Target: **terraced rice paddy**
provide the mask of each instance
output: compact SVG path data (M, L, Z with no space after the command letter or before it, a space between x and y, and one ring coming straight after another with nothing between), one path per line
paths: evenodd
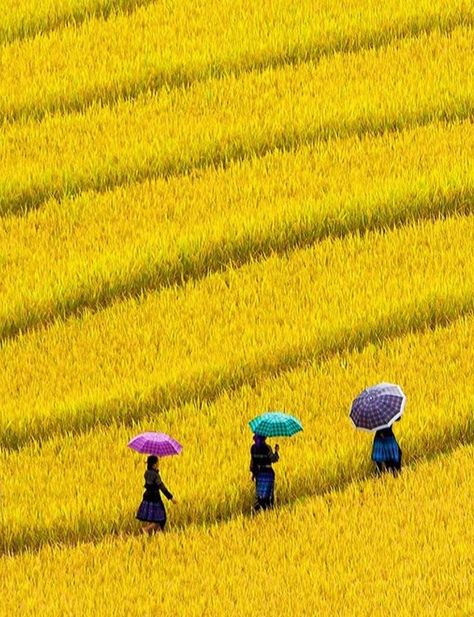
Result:
M409 615L433 610L426 597L444 599L438 614L448 614L452 606L458 614L471 614L470 577L460 576L460 572L471 571L473 566L471 545L474 538L472 519L466 512L466 505L472 501L473 448L461 446L453 455L418 464L396 483L393 478L352 483L342 491L294 502L264 517L249 519L237 513L231 521L202 528L189 527L159 540L127 537L111 538L101 542L60 549L48 546L35 554L25 554L1 563L1 572L7 582L4 609L12 611L19 603L27 610L34 610L35 595L40 588L43 610L52 615L101 613L104 609L103 589L113 590L114 606L104 610L123 616L133 614L146 596L154 589L144 608L146 614L174 614L177 599L185 606L185 615L222 614L234 611L246 615L250 603L287 616L295 614L295 604L315 614L370 614L374 607ZM387 581L387 572L391 573L396 585ZM243 537L245 541L245 558L241 557ZM267 565L262 570L262 552ZM446 542L453 538L463 538L457 542ZM164 590L163 578L169 579ZM415 553L416 559L406 557Z
M363 1L183 2L140 0L24 0L5 3L0 26L0 463L0 615L104 615L247 615L262 611L288 615L462 615L472 615L472 482L474 427L474 31L473 1ZM400 478L375 478L370 460L371 437L354 431L347 416L350 401L363 387L381 381L399 382L408 396L406 415L397 427L406 468ZM266 409L285 409L301 418L305 432L281 443L275 511L250 517L254 489L248 474L249 418ZM182 456L161 461L162 475L179 502L168 507L169 531L161 537L142 538L134 515L142 493L143 458L125 447L129 438L142 430L165 430L184 444Z

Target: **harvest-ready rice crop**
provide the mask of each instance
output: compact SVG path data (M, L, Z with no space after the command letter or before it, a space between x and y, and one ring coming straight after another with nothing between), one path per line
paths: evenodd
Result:
M0 221L0 255L3 259L0 295L0 333L4 338L37 324L90 307L104 307L118 297L167 286L191 277L198 278L229 265L240 265L275 251L280 253L332 236L375 228L385 228L412 220L472 211L474 188L474 126L470 120L459 124L432 124L406 131L329 141L288 152L276 151L265 156L233 164L224 170L209 169L186 176L123 186L106 193L85 193L74 199L55 200L23 217L11 216Z
M373 0L352 0L348 2L332 2L328 0L265 0L257 4L249 0L223 0L219 2L188 0L178 2L141 0L74 0L24 1L18 6L14 0L14 7L2 14L0 41L43 28L50 29L55 23L74 18L75 25L50 34L0 48L0 116L15 117L31 114L42 117L48 110L83 108L93 100L112 101L165 85L185 86L193 81L224 74L310 60L339 51L346 52L384 45L403 37L436 30L448 32L457 25L472 25L474 21L474 5L472 0L404 0L386 0L383 4ZM91 19L76 29L75 24L89 14L136 8L142 4L147 5L131 14L119 14L108 19Z
M67 24L76 26L89 17L94 16L106 17L123 12L129 12L143 5L150 4L154 0L2 0L2 19L0 23L0 44L44 33ZM44 65L39 65L41 74L44 70ZM45 55L42 60L52 60Z
M260 373L287 366L309 356L324 355L339 349L361 345L377 338L404 332L418 325L453 318L471 309L474 302L473 258L474 220L473 216L411 226L385 234L381 232L326 241L313 248L302 250L284 258L274 257L262 262L211 276L203 280L116 304L98 314L53 325L49 330L34 332L4 346L1 352L0 396L4 402L0 411L1 442L12 445L32 437L86 427L111 420L138 418L153 409L160 409L192 399L212 397L224 388L235 386Z
M465 119L472 116L474 96L474 38L471 28L457 28L448 36L437 32L402 41L383 49L373 49L356 54L336 54L317 63L309 62L296 67L288 66L198 83L186 91L179 89L163 90L158 94L145 94L132 101L123 101L112 107L94 105L83 113L49 117L38 123L31 120L5 127L0 138L0 162L3 173L0 184L0 212L21 211L39 205L50 196L62 197L89 188L104 190L116 185L160 175L166 176L209 165L227 165L230 161L265 153L277 147L288 148L331 137L381 132L388 129L409 127L440 119Z
M146 614L176 615L176 606L186 606L186 616L247 614L249 607L264 606L270 611L289 617L298 614L335 615L371 615L374 608L403 615L433 615L433 608L426 598L436 598L436 614L451 614L453 605L461 615L472 612L472 584L474 524L469 512L472 499L471 473L474 469L473 446L460 448L450 456L418 465L398 479L389 477L350 485L342 492L313 498L253 519L241 516L226 524L191 529L157 538L123 538L69 548L46 547L38 553L0 559L0 573L4 582L3 611L11 613L20 605L25 616L37 614L38 603L48 615L80 614L84 616Z
M473 615L471 473L474 469L474 171L474 0L341 0L221 0L5 0L0 29L0 616L145 617L275 614L280 616ZM401 477L374 477L370 435L354 431L348 417L349 403L364 387L383 381L399 383L409 398L405 414L394 430L404 454ZM145 457L126 447L131 436L147 429L167 432L184 444L181 456L160 461L162 475L178 502L168 505L168 532L142 539L135 513L141 498ZM249 476L250 418L266 410L284 410L300 418L305 431L280 442L275 511L251 515L255 488Z
M322 364L317 360L270 377L262 377L254 387L244 386L233 394L225 393L213 402L200 401L150 415L134 426L114 426L77 435L62 436L13 452L4 451L0 458L4 476L2 487L4 509L0 530L0 551L18 551L36 548L48 542L86 541L113 533L132 533L137 530L134 512L140 497L144 458L126 448L130 436L142 431L164 427L186 445L180 459L162 460L163 477L179 501L179 507L170 507L169 518L172 527L226 520L250 509L254 491L248 472L248 455L251 434L246 421L260 409L284 408L298 416L306 429L295 439L281 440L282 461L277 466L277 501L279 505L346 486L351 481L365 477L369 472L370 437L355 432L348 418L349 403L360 390L384 376L402 384L409 402L405 417L395 431L401 439L405 462L410 465L423 458L448 452L461 441L474 439L472 412L474 405L474 384L470 378L474 357L474 317L469 316L445 328L412 333L380 344L369 344L363 351L340 353ZM17 493L27 467L30 481ZM36 505L34 519L29 514L32 502ZM114 471L111 480L106 482L112 462ZM439 349L443 349L443 362L439 361Z

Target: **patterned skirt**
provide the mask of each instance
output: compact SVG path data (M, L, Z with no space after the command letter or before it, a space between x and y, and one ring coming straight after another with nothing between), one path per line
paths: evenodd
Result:
M166 512L163 503L155 503L143 500L140 505L136 515L136 518L141 521L147 522L166 523Z
M394 436L382 439L376 438L374 441L372 452L372 460L377 463L389 463L387 462L399 463L401 459L401 450Z
M267 500L272 498L273 496L275 480L275 475L274 470L270 468L259 471L256 475L256 493L257 499L262 500Z

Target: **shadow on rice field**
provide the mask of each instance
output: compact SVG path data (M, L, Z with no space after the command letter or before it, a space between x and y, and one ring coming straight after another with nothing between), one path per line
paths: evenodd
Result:
M130 399L113 399L100 404L93 403L65 409L63 416L58 409L53 416L36 417L16 425L11 421L1 427L0 448L6 451L13 451L56 435L79 434L95 427L119 423L128 427L152 414L156 415L172 408L192 404L211 403L225 393L236 391L245 386L255 387L263 378L276 377L290 370L316 362L321 363L338 354L345 352L360 351L369 344L381 345L410 333L420 333L449 325L459 319L474 314L474 295L463 298L435 297L413 309L413 313L401 317L398 313L385 315L376 322L358 330L342 330L335 335L332 341L322 342L318 340L303 346L282 349L270 358L262 357L259 361L231 367L225 372L190 375L180 377L177 383L166 383L147 394L140 392Z
M89 90L84 90L68 98L62 98L39 107L32 104L19 107L0 114L0 125L27 119L40 120L48 115L56 113L66 114L84 111L93 104L113 105L123 100L133 101L144 93L157 93L163 88L189 89L194 84L212 79L220 79L230 74L237 76L250 72L261 72L268 69L275 69L286 65L295 66L308 61L317 62L326 57L339 53L357 53L365 51L381 49L406 38L415 38L421 35L437 32L448 36L455 28L474 26L474 14L469 11L455 13L440 23L440 18L436 15L413 18L405 23L394 23L370 32L360 33L356 36L346 35L340 36L337 40L326 43L315 41L311 44L294 46L280 53L264 51L259 55L245 56L236 61L228 61L218 58L204 66L197 73L188 71L181 65L168 72L158 69L144 81L129 79L126 82ZM57 15L57 19L42 25L25 23L16 32L8 33L0 31L0 44L32 37L38 34L50 32L74 22L77 27L88 18L97 16L107 18L119 9L123 13L131 13L141 7L153 3L153 0L116 0L99 10L86 12L78 10L77 14L66 16Z
M13 556L24 553L35 553L45 546L76 546L86 543L94 543L110 537L125 538L141 535L140 525L135 519L135 510L130 510L123 513L122 517L112 520L82 518L74 520L74 526L66 523L52 527L37 527L29 525L16 535L9 533L6 529L1 529L0 542L0 558ZM316 497L326 498L342 493L355 485L361 484L377 477L369 460L361 461L354 467L347 459L331 470L331 479L319 479L313 476L297 477L290 487L285 487L279 494L277 485L276 503L275 508L279 510L290 508L300 502ZM240 505L237 509L224 501L218 504L202 502L198 511L181 518L178 524L170 522L168 533L183 533L187 530L225 524L238 516L249 518L256 516L265 516L265 513L253 514L252 509L254 486L249 480L249 488L247 493L238 497ZM419 465L441 458L447 458L460 447L474 444L474 419L465 426L453 426L450 432L437 436L440 440L420 440L406 458L405 469L415 471Z

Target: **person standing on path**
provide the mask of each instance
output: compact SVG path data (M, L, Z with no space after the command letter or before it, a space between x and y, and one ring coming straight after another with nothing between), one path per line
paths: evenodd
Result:
M382 473L387 470L396 476L401 471L402 455L401 449L396 439L391 426L390 427L377 430L375 434L372 451L372 460L374 461L378 473Z
M158 468L158 464L159 460L157 456L153 455L147 457L147 469L144 474L145 484L145 490L142 501L136 515L136 519L146 523L141 531L150 535L156 532L164 530L166 523L166 511L161 496L162 492L168 500L176 504L176 500L166 487L161 479Z
M251 455L250 470L252 474L252 480L254 480L256 485L256 501L254 507L255 512L273 507L274 503L274 495L275 473L271 465L279 460L279 445L275 444L275 453L270 446L266 442L266 437L255 434L254 437L254 443L251 447Z
M371 457L376 466L378 473L389 471L395 476L401 471L402 452L393 432L392 427L395 421L399 421L404 413L407 398L400 385L387 382L381 382L375 385L367 387L352 401L350 409L349 416L355 428L375 433Z

